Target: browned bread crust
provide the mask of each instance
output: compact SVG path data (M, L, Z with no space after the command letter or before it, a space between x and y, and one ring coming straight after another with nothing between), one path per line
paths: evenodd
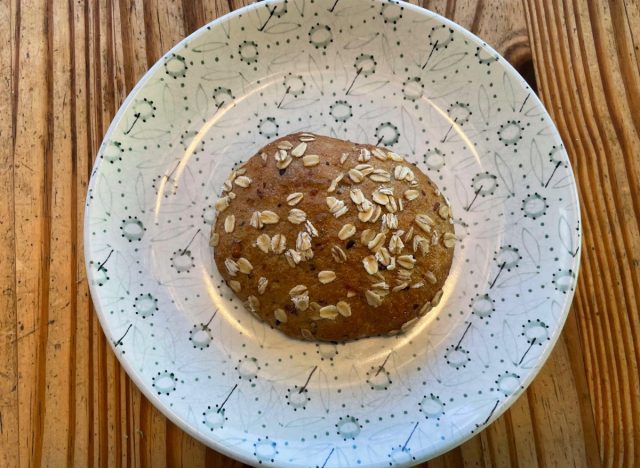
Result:
M223 195L216 204L218 215L212 230L211 242L217 267L227 283L250 311L287 335L313 340L338 341L398 332L407 328L439 302L452 261L455 238L449 207L433 183L413 164L386 149L312 134L299 133L286 136L267 145L228 177Z

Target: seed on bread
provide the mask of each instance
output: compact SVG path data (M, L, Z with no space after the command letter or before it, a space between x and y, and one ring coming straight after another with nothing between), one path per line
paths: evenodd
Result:
M362 231L361 236L361 242L366 245L376 236L376 232L372 229L366 229Z
M290 206L294 206L298 204L303 198L304 194L299 192L295 192L288 195L286 200L288 205Z
M364 194L363 194L362 190L361 190L357 188L350 190L350 197L353 202L357 205L358 205L362 204L365 200Z
M257 229L262 229L264 225L264 224L260 218L260 212L255 210L252 214L250 221L250 226L251 226Z
M228 208L230 203L230 199L228 195L226 195L221 197L216 201L214 205L217 211L222 212Z
M374 167L370 164L358 164L353 168L363 174L363 176L367 176L373 172L374 171Z
M244 176L240 176L235 179L235 184L238 186L245 188L249 187L252 181L250 177Z
M375 256L374 255L370 255L363 258L363 263L364 267L368 274L372 275L378 272L378 262Z
M289 291L289 295L292 297L300 295L305 293L309 290L308 289L305 285L299 284L298 284Z
M310 220L307 219L305 222L305 228L309 234L313 237L318 237L319 234L317 230Z
M257 288L260 295L263 295L266 290L267 287L269 282L267 278L265 277L260 277L258 281L258 288Z
M318 165L320 161L320 159L319 155L307 155L302 158L304 167L312 167Z
M300 231L298 234L296 241L296 249L301 252L307 250L311 248L311 236L305 231Z
M454 233L446 232L443 236L443 242L444 246L448 248L452 248L455 246L457 239Z
M391 264L392 258L389 251L386 247L381 247L375 255L376 260L382 265L386 267L387 267Z
M346 240L353 236L356 232L356 227L352 224L348 223L344 225L343 225L339 232L338 233L338 238L341 240Z
M409 287L409 283L407 282L402 282L395 286L396 287L392 288L392 292L398 292L408 288Z
M279 217L275 212L267 210L260 212L260 221L264 224L275 224L279 222Z
M381 296L377 293L370 290L366 290L365 295L368 304L373 307L378 307L382 304L382 300Z
M348 175L352 182L357 183L361 183L364 179L364 175L363 173L356 169L351 169L348 171Z
M337 186L343 178L344 177L344 173L340 173L337 177L333 179L328 189L327 190L328 193L332 193L336 191Z
M393 213L387 213L382 216L382 226L384 230L386 228L394 230L398 228L398 220L397 216Z
M271 248L272 252L278 254L282 254L286 249L286 237L282 234L275 234L271 239Z
M265 253L265 254L270 252L269 251L271 243L271 238L266 234L262 234L257 237L256 241L256 245L261 251Z
M425 279L431 284L435 285L437 282L437 280L436 275L430 270L425 273Z
M252 312L256 313L259 311L260 307L260 303L259 299L255 296L254 295L250 295L247 300L247 304L249 308Z
M435 295L431 301L431 305L432 307L436 307L440 302L443 296L443 290L439 290Z
M389 201L389 196L379 190L377 190L373 192L372 196L372 200L380 205L385 205L390 202Z
M294 157L298 158L303 156L307 148L307 143L303 142L300 142L296 147L291 150L291 155Z
M413 252L416 253L419 251L424 255L425 255L429 252L430 248L429 241L425 238L419 235L415 235L413 239Z
M344 301L339 301L336 305L337 312L344 317L350 317L351 315L351 309L350 304Z
M239 270L238 264L231 258L227 258L224 263L226 268L228 272L231 276L236 276Z
M379 233L374 236L374 237L367 245L367 246L371 251L375 253L376 252L384 245L386 239L386 235L383 233Z
M361 147L360 152L358 159L359 162L368 162L371 158L371 152L366 148L362 148Z
M391 180L391 174L387 171L383 169L375 169L370 176L369 176L372 181L381 183L388 182Z
M339 313L337 307L334 305L323 306L319 311L320 318L334 320L338 315Z
M419 227L425 232L430 234L432 230L432 226L435 224L432 218L425 214L418 214L415 218L415 222L418 227Z
M389 252L394 255L400 255L404 247L404 244L401 239L398 235L395 234L391 236L389 243Z
M210 243L209 241L210 246L214 247L218 245L219 243L219 238L220 238L219 234L214 232L211 236Z
M336 279L336 275L335 272L328 270L323 270L318 273L318 280L323 284L327 284L332 282Z
M296 250L292 249L288 249L285 253L285 257L287 261L291 267L294 267L302 261L302 257L300 253Z
M305 222L306 220L306 214L303 210L296 208L294 208L289 211L288 220L290 222L294 224L300 224Z
M294 303L295 308L299 311L306 311L309 306L309 297L307 293L305 293L300 295L291 297L292 302Z
M334 260L338 263L344 263L347 259L347 257L345 253L339 246L335 245L331 247L331 253Z
M243 257L240 257L237 261L238 270L242 273L245 274L249 274L253 271L253 266L250 262L250 261Z
M384 151L379 148L376 147L371 151L373 156L375 157L381 161L386 161L388 157L387 158L387 154Z
M225 218L224 227L226 233L231 233L234 231L235 225L235 215L231 214Z
M292 160L291 156L281 149L278 154L284 157L280 157L276 158L276 167L281 170L286 168L291 164Z
M288 319L286 312L282 309L278 308L274 310L274 315L275 319L282 323L287 323Z
M398 257L397 258L397 262L401 267L409 270L414 268L416 261L415 257L412 255L402 255Z
M418 316L421 317L427 314L428 312L432 310L432 306L430 301L428 301L423 304L423 306L419 309L418 314Z

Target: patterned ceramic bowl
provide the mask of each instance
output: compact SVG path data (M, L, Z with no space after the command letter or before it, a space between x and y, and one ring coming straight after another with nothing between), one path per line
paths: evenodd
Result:
M403 2L374 0L282 0L256 3L213 22L182 41L148 71L120 108L101 146L89 187L85 221L85 255L93 300L105 332L125 369L147 397L180 427L215 449L250 464L286 466L402 466L433 457L463 442L503 413L532 381L556 342L571 303L578 268L581 233L575 182L561 139L540 101L508 63L478 38L442 17ZM387 146L417 162L450 199L461 239L441 304L406 335L337 344L319 344L289 339L246 313L216 272L208 239L214 215L213 204L230 169L275 137L302 130Z

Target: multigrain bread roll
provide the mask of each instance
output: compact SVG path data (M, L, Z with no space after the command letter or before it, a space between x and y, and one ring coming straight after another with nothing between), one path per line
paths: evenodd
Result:
M229 286L252 313L289 336L313 340L340 341L404 331L440 301L443 285L449 273L456 239L448 204L433 183L413 164L387 149L306 133L295 133L270 143L230 175L216 204L218 215L212 230L211 242L217 267Z

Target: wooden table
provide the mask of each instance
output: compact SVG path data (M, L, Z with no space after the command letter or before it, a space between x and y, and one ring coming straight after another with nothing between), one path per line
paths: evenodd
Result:
M6 0L0 3L0 136L0 467L35 465L65 466L237 466L241 465L201 445L164 418L138 391L119 365L100 328L88 292L82 252L83 207L91 166L104 132L121 102L148 67L176 42L200 26L244 3L236 0ZM505 415L469 442L428 464L432 466L640 466L640 113L640 2L636 0L442 0L419 2L472 30L499 50L536 87L561 132L578 179L584 226L582 265L576 297L564 332L545 368L525 394Z

